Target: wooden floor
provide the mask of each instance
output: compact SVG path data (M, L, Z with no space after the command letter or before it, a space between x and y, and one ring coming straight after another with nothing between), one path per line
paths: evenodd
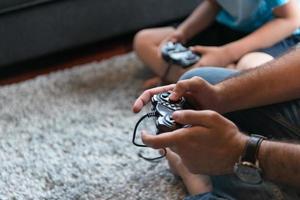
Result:
M73 67L74 66L87 63L94 61L99 61L110 58L110 57L118 55L127 53L132 51L132 38L131 36L123 38L102 42L92 46L83 48L80 50L72 51L72 53L66 51L67 56L59 56L65 58L61 59L57 59L60 61L54 62L50 62L51 64L46 63L48 62L41 62L41 60L34 62L34 61L29 64L24 62L24 69L14 71L5 76L0 78L0 85L6 85L16 83L30 79L31 79L39 75L46 74L55 71ZM56 60L54 55L48 59ZM28 67L28 65L37 65L33 67Z

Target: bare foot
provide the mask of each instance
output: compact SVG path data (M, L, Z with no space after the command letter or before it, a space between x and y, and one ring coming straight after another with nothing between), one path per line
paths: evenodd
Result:
M182 162L181 157L169 149L167 149L166 159L168 160L168 163L171 171L176 175L181 177L187 189L191 195L194 195L207 192L212 191L212 187L209 176L197 174L194 174L190 172L189 171Z

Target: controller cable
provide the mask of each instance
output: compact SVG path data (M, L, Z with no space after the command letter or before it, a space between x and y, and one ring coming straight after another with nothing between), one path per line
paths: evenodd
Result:
M132 143L137 146L140 147L148 147L148 146L136 143L136 141L135 141L137 129L140 123L146 118L157 117L157 112L151 112L149 113L148 113L142 116L138 121L135 126L133 134ZM165 148L162 148L163 152L161 156L152 158L150 158L143 156L141 152L137 153L139 154L137 155L145 160L150 161L156 161L166 156L167 152Z

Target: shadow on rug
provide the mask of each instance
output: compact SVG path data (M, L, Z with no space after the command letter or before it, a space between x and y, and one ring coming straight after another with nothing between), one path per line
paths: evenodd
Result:
M93 63L54 73L21 83L0 88L0 199L83 199L124 200L137 199L150 200L182 199L185 194L182 183L175 178L168 170L165 162L150 163L138 158L136 154L140 149L132 145L131 138L134 125L140 115L134 115L131 111L131 106L134 100L141 92L141 86L146 74L146 70L133 53L97 63Z

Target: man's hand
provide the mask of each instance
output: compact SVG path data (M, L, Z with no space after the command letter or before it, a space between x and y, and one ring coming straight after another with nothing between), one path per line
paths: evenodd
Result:
M237 59L233 57L233 56L226 47L222 47L202 46L192 46L194 47L190 47L190 48L192 51L201 55L201 59L193 66L199 67L204 66L211 66L226 67L226 66L234 63Z
M217 111L223 113L224 108L226 108L226 105L222 104L222 101L218 87L210 84L203 79L197 77L193 77L193 78L186 80L179 81L177 84L174 84L155 88L144 91L142 95L136 100L132 108L135 113L139 112L151 99L152 96L156 94L169 91L171 92L170 99L176 101L182 97L185 97L190 104L196 109L208 109Z
M175 84L170 84L172 85L163 86L150 89L144 91L137 99L134 103L132 107L132 111L135 113L137 113L141 111L144 106L148 103L155 94L166 92L173 90L175 86Z
M238 129L233 123L214 111L200 111L184 110L174 112L172 118L178 123L192 125L188 128L183 128L170 132L157 135L151 135L144 132L142 136L143 142L150 147L157 149L169 147L173 151L177 153L181 158L184 164L190 172L199 174L218 175L232 173L234 164L237 162L242 153L248 138L248 136L241 134Z

